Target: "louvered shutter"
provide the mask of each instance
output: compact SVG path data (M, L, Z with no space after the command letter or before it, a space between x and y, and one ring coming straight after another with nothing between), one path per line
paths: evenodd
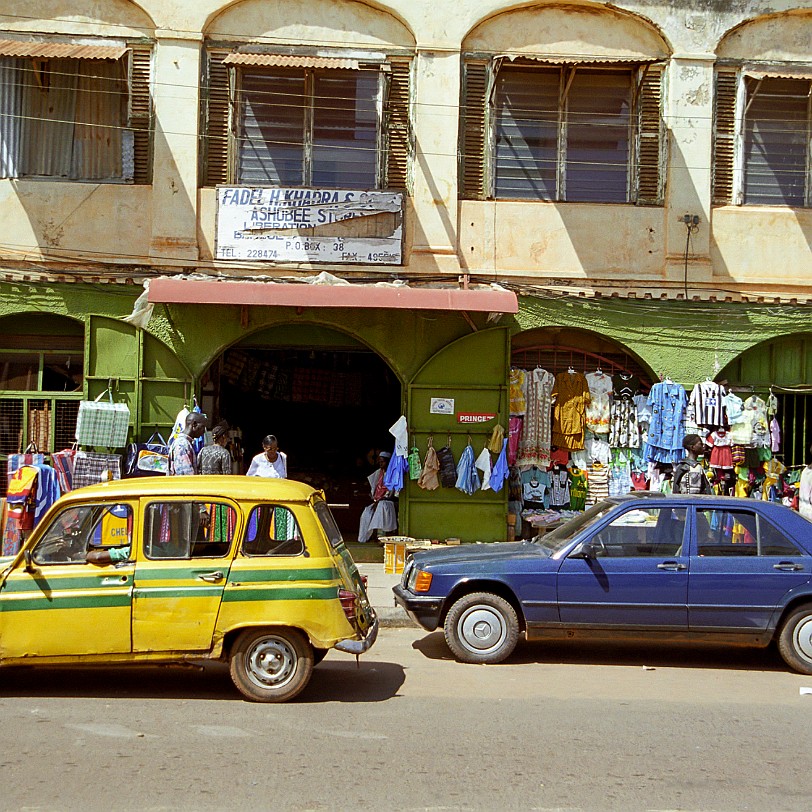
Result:
M207 67L204 103L204 133L203 156L204 180L203 185L210 186L228 182L230 103L230 82L229 69L223 62L229 51L225 49L209 49L207 53Z
M484 199L488 196L486 188L486 151L487 139L486 135L487 111L488 63L482 62L467 61L464 66L461 121L460 196L466 199Z
M133 134L134 170L133 176L135 184L150 184L152 172L152 115L151 82L152 49L149 44L132 45L130 51L130 67L129 124Z
M716 76L715 114L713 162L713 202L719 204L729 204L733 202L736 141L736 105L738 78L736 70L718 70Z
M411 62L407 60L397 61L391 60L389 64L388 94L385 108L386 134L388 148L386 185L390 188L409 190L409 166L411 151L410 102L410 78Z
M662 112L662 84L663 72L661 66L650 66L642 78L639 94L639 126L638 185L637 204L661 205L663 201L663 176L665 139Z

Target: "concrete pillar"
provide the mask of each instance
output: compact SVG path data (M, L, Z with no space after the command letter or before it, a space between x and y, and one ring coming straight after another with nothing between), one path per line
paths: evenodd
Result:
M711 183L712 171L712 133L715 55L711 54L675 54L669 67L667 96L666 121L670 136L669 147L669 173L666 204L666 278L675 281L685 281L685 255L688 229L682 219L686 215L699 217L699 225L692 231L688 251L687 276L689 289L691 282L709 282L712 277L710 250Z
M416 105L414 119L415 148L413 198L415 220L410 265L412 270L458 273L457 242L458 225L457 210L457 152L459 119L460 53L418 49L415 68Z
M158 29L156 33L157 44L153 68L154 135L151 257L157 259L198 260L197 230L198 140L200 63L202 34L182 33Z

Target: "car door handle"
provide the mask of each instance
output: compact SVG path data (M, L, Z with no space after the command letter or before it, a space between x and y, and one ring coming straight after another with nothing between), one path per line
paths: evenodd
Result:
M803 570L803 566L799 564L791 562L780 562L773 565L774 569L782 571L796 571Z
M223 579L223 573L220 571L216 571L211 573L198 574L198 579L208 582L216 582Z
M126 584L128 580L128 576L126 575L115 577L106 577L102 579L101 584L104 585L117 585Z
M657 568L662 570L677 571L683 570L687 569L686 565L680 563L675 561L668 561L657 564Z

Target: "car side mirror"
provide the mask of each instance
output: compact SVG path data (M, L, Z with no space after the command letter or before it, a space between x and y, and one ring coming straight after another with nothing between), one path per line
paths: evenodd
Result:
M579 547L568 557L578 559L585 559L596 558L596 553L594 545L589 541L585 541L580 544Z
M29 573L33 573L36 569L33 562L32 554L30 549L26 549L24 552L25 567L25 571Z

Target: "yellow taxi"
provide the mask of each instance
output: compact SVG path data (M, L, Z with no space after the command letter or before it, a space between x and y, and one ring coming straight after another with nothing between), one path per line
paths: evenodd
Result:
M0 665L173 662L198 659L229 661L231 677L244 696L254 701L279 702L293 698L308 684L314 665L333 647L359 656L375 643L379 624L357 569L321 492L297 481L251 477L191 476L142 478L111 482L75 490L56 501L15 557L0 558Z

